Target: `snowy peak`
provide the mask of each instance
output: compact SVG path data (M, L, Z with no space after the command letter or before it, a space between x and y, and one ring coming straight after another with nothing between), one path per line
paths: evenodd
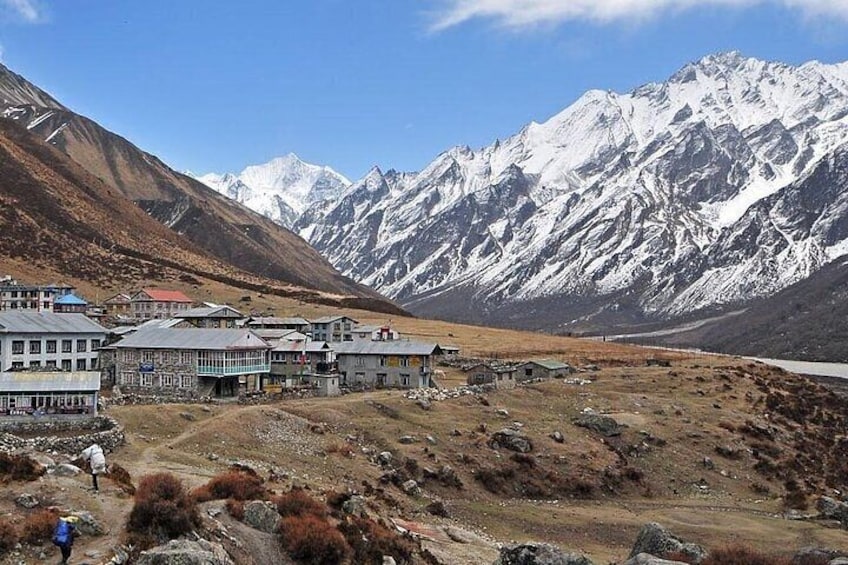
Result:
M543 123L532 122L514 135L477 150L459 145L442 153L418 173L385 174L376 169L346 190L344 197L311 208L294 227L345 273L372 286L423 314L519 324L524 319L597 316L611 308L637 316L681 314L770 294L806 276L848 249L841 227L848 224L847 184L826 188L827 183L848 181L837 174L810 174L848 141L848 64L828 65L816 62L795 66L758 60L733 52L711 55L684 66L665 82L647 84L625 94L593 89ZM627 309L615 305L617 297L626 297ZM591 304L592 315L580 310L579 304Z
M350 184L349 180L329 167L310 164L303 161L292 152L284 156L273 159L265 164L248 166L239 174L228 173L222 174L210 173L196 178L217 191L244 204L254 210L287 227L291 227L297 217L313 204L327 200L336 199Z

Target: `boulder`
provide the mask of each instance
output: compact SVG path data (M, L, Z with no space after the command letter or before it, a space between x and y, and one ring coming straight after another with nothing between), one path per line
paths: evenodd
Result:
M167 543L142 552L136 565L235 565L221 545L201 539L197 541L180 539L172 540Z
M527 453L533 451L533 446L531 440L517 431L509 428L505 428L493 434L488 443L489 446L496 449L499 447L522 453Z
M185 420L191 422L196 421L196 417L192 413L188 412L180 412L179 416Z
M106 532L106 528L94 516L91 512L82 510L70 512L70 514L78 518L76 525L77 530L84 535L91 536L103 536Z
M550 434L550 436L554 441L558 443L562 443L564 442L564 438L563 434L559 431L555 431Z
M508 410L501 408L496 411L497 414L502 417L507 417L510 415L509 414Z
M842 565L841 563L833 564L834 560L845 559L845 563L848 564L848 560L845 552L820 547L808 546L800 549L794 554L790 565L803 565L807 563L812 563L827 562L831 565Z
M492 565L594 565L592 561L582 555L565 552L554 546L547 544L528 543L517 545L505 546L500 549L500 555Z
M278 524L280 520L280 516L276 508L272 503L264 501L249 501L244 506L244 522L255 529L271 534L276 533Z
M848 504L826 496L822 496L817 502L816 507L822 517L825 518L838 520L844 524L848 524Z
M648 523L643 526L638 535L633 548L628 558L633 558L642 553L661 557L670 553L679 553L687 556L695 563L699 563L708 555L704 548L696 544L685 542L667 531L664 527L657 523Z
M377 462L382 466L388 466L391 464L393 457L392 453L388 451L382 451L377 457Z
M395 560L392 556L388 556L384 555L382 558L382 565L397 565L396 561Z
M432 407L431 401L426 398L422 398L417 401L417 404L422 410L429 411Z
M641 553L627 560L623 565L688 565L684 562L663 559L646 553Z
M32 509L39 505L39 501L34 495L27 493L22 493L15 498L15 502L17 505L27 509Z
M341 505L342 511L346 514L364 518L367 517L367 512L366 499L360 495L353 495Z
M62 463L55 466L51 471L53 475L65 477L74 476L79 474L83 471L78 467L68 463Z
M573 420L574 425L594 431L606 437L611 437L621 435L621 425L612 418L598 414L586 413Z
M401 488L406 495L414 496L420 494L420 489L417 482L412 479L410 479L402 483Z
M416 442L417 440L418 439L413 436L409 435L405 435L403 436L399 437L398 442L402 444L411 444Z

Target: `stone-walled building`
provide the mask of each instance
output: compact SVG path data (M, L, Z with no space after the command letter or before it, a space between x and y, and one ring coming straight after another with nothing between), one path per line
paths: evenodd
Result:
M272 346L251 331L243 329L154 328L139 331L114 344L116 350L115 369L116 384L122 391L180 397L233 396L245 391L259 390L270 372L269 351Z
M0 417L85 415L93 417L97 415L97 405L100 386L100 373L95 371L65 372L64 371L33 371L0 372Z
M330 344L335 352L341 384L351 386L411 388L429 387L432 373L432 357L439 354L440 350L438 344L403 340L381 341L369 341L359 340Z
M346 316L327 316L310 321L310 329L312 333L312 339L316 341L322 341L330 343L347 342L354 341L353 329L359 322Z
M188 322L195 327L202 328L236 328L239 321L245 319L241 312L229 306L218 306L193 308L177 313L174 317Z
M193 301L180 291L146 288L135 293L131 298L131 311L134 318L146 320L151 319L163 319L172 317L191 308Z
M534 379L562 378L570 374L573 370L571 366L556 360L545 359L539 360L532 360L517 367L516 370L516 379L518 382Z

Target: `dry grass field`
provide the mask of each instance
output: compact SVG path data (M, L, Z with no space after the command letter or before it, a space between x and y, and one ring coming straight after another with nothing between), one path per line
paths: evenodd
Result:
M429 527L454 525L476 534L471 543L458 543L432 533L424 543L450 563L490 563L497 554L494 542L541 540L586 553L598 563L623 562L642 524L656 520L683 537L712 548L740 542L762 549L788 551L811 544L848 550L844 531L828 522L787 520L784 516L789 482L797 505L833 489L845 464L830 428L844 426L847 410L825 390L801 378L737 358L670 352L591 341L394 317L390 322L407 336L461 346L464 355L516 359L547 357L565 360L578 367L596 363L600 369L577 373L583 385L567 379L535 383L513 389L435 401L426 411L401 391L378 391L325 399L296 399L246 406L230 403L196 405L114 406L107 411L127 429L127 444L109 457L137 478L158 471L171 471L193 489L237 461L255 468L278 493L300 485L320 497L329 492L364 492L374 513L424 531ZM111 526L106 538L80 538L79 550L105 553L119 538L133 501L113 486L93 498L83 490L87 477L45 478L36 486L46 499L90 510ZM532 442L532 451L523 455L491 445L492 435L503 428L513 428ZM609 437L574 424L575 419L588 411L614 419L621 427L621 434ZM314 315L311 305L271 301L278 315ZM3 494L0 510L13 513L13 496L34 486L15 483ZM379 452L390 451L398 473L390 478L374 459ZM420 482L421 494L406 495L398 485L410 477ZM386 318L353 310L350 315L366 323L384 323ZM426 510L434 500L444 504L448 517L436 517ZM671 367L646 366L646 360L659 356L670 361ZM456 370L445 377L448 387L459 383L464 376ZM557 430L564 438L560 444L550 436ZM415 437L412 444L398 441L406 435ZM253 296L250 303L261 305L264 298ZM454 470L446 479L444 465Z

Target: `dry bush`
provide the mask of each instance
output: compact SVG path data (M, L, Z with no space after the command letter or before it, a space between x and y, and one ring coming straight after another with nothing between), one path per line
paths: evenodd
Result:
M721 421L718 423L718 427L719 427L726 430L730 432L736 432L737 430L736 426L734 424L727 421Z
M117 484L120 489L127 494L134 495L136 491L136 489L132 482L131 474L124 468L116 463L112 463L109 467L109 471L107 477L112 481Z
M194 490L192 494L198 502L205 502L211 500L219 500L232 498L240 501L249 500L264 499L267 495L263 479L254 473L240 470L231 470L213 477L207 484Z
M351 516L344 522L339 524L338 528L353 551L353 562L359 564L382 564L384 554L393 557L397 563L410 563L415 549L414 543L373 520Z
M330 491L326 496L326 502L329 507L335 510L340 510L345 502L347 502L352 496L352 494L345 492Z
M272 501L276 506L279 513L283 518L290 517L300 517L311 515L324 520L329 513L327 505L315 499L300 489L293 489L288 493L274 497Z
M188 494L183 485L175 476L169 473L158 473L142 477L135 495L135 504L129 516L126 527L127 531L160 541L164 541L176 538L193 530L194 526L201 524L195 500Z
M15 547L19 540L18 532L13 523L7 519L0 519L0 555L2 555Z
M226 501L225 507L227 511L230 516L239 521L243 521L244 517L244 505L243 501L238 500L231 498Z
M499 469L491 468L484 468L476 470L473 477L489 492L497 494L501 493L508 489L510 481L514 479L515 473L513 469L509 468L503 468Z
M809 503L807 495L803 490L788 490L783 500L783 505L786 509L803 510L807 510L809 507Z
M536 459L532 455L523 453L513 453L510 457L511 460L517 463L522 466L531 467L531 468L536 466Z
M353 457L355 452L352 446L346 442L340 441L333 441L328 444L325 450L329 454L334 454L349 458Z
M60 515L56 509L39 509L26 516L22 522L20 539L24 542L35 545L50 540Z
M736 545L725 548L712 551L705 560L701 562L701 565L790 565L791 560L786 558L761 553L751 548L739 545Z
M351 550L341 532L332 526L324 519L312 514L292 515L282 520L279 527L279 531L283 548L291 557L303 563L311 565L337 565L348 560L351 554Z
M47 471L44 467L26 455L12 455L4 453L0 453L0 478L3 482L14 481L32 481L43 475Z

